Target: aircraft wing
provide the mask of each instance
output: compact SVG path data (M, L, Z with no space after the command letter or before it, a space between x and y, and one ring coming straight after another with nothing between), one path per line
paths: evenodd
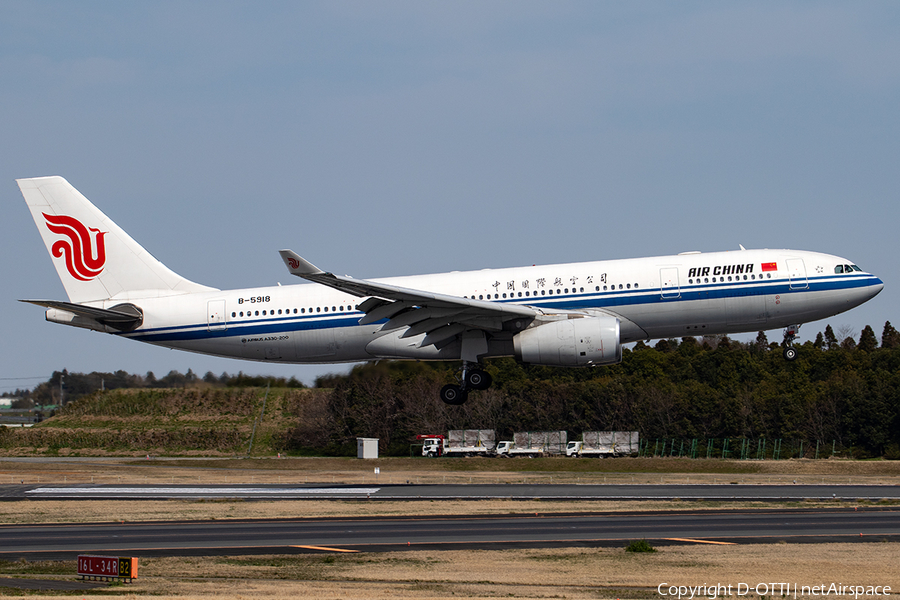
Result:
M467 330L499 331L505 329L504 324L513 320L526 321L511 329L520 330L532 319L540 314L539 310L526 306L508 303L498 303L401 287L367 280L360 280L323 271L290 250L281 250L280 254L291 274L363 298L369 298L359 305L359 309L367 314L360 320L360 326L388 319L382 327L383 332L408 326L401 339L426 334L419 346L422 347L433 344L440 347L452 341L458 335Z

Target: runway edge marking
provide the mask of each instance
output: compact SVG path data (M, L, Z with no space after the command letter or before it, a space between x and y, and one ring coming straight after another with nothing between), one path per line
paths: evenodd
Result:
M737 542L730 542L716 541L695 539L683 538L662 538L668 541L675 541L697 543L705 544L724 545L737 545Z
M331 547L318 546L308 545L291 545L291 547L305 549L319 550L326 551L336 552L351 553L359 553L359 550L351 549L347 549Z

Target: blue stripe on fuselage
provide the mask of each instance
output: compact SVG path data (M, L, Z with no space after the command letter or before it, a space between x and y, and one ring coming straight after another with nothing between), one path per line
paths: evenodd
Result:
M538 297L497 300L497 302L524 304L541 308L564 310L598 309L647 304L662 304L734 297L857 289L884 284L879 278L872 276L848 278L844 276L808 277L808 287L793 290L788 279L782 279L759 282L732 282L709 284L695 284L680 287L677 296L663 297L661 287L643 290L595 292L546 297ZM326 317L322 315L281 317L227 322L227 329L210 331L207 323L149 329L117 334L142 341L153 343L175 341L186 341L316 330L357 326L362 313L354 312ZM675 289L667 289L666 294L673 294Z

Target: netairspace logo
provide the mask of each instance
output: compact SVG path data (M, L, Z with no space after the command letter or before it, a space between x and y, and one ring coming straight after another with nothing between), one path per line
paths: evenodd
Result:
M889 597L891 593L891 586L865 585L846 585L839 583L812 585L804 585L786 582L749 584L745 583L729 584L675 585L664 582L657 587L657 591L660 596L687 600L705 598L712 600L723 597L755 595L760 596L777 596L799 598L813 597L860 598Z

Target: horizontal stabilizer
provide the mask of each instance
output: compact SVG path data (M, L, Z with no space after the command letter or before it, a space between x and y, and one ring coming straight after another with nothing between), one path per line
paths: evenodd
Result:
M20 300L25 302L48 308L62 310L80 316L95 320L99 323L123 331L130 331L140 326L143 320L143 313L139 308L129 303L118 304L110 309L105 309L61 301L43 300Z

